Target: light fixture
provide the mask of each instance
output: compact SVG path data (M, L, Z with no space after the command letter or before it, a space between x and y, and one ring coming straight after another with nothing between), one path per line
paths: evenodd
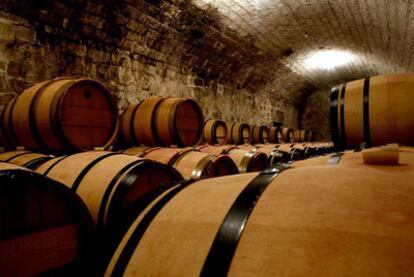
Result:
M305 58L304 62L304 66L307 68L315 70L315 69L324 70L332 70L343 66L352 62L356 60L356 55L348 51L340 50L318 50L318 51L311 53Z

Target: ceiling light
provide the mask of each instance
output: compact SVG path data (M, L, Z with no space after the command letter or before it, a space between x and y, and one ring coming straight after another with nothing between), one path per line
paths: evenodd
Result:
M356 55L352 53L347 51L335 50L319 50L321 51L314 52L309 55L305 57L304 66L310 69L314 69L331 70L343 66L352 62L356 60Z

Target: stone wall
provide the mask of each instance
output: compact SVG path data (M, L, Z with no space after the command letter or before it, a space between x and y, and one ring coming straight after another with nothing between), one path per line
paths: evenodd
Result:
M322 90L317 90L310 94L303 106L303 113L301 113L301 127L307 129L316 131L316 139L322 141L331 141L330 134L329 112L330 98L330 89L320 89Z
M217 23L216 14L200 10L188 1L81 1L13 1L5 0L0 5L0 105L3 105L14 96L36 82L64 75L87 76L101 80L113 93L117 99L121 110L130 104L155 95L168 96L195 97L201 105L207 117L221 118L225 120L238 120L258 124L274 121L278 110L284 111L285 124L297 128L298 122L297 106L286 91L283 92L271 82L274 72L265 66L270 57L254 46L254 38L241 37Z

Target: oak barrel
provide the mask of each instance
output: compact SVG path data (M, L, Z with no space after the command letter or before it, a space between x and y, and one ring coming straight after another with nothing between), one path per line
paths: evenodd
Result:
M4 106L2 111L0 115L0 125L1 137L3 144L3 146L10 147L17 146L17 140L13 133L11 117L11 112L13 108L16 101L16 98L15 98L11 100Z
M180 147L191 146L195 145L199 140L202 135L204 117L201 109L197 102L189 98L165 98L160 104L157 109L155 117L155 128L159 139L161 143L161 145L166 146L176 145Z
M157 188L162 185L171 185L182 180L182 176L174 169L163 164L152 161L118 153L100 151L92 151L56 158L49 161L40 166L36 171L41 174L62 183L78 194L86 204L92 215L94 222L99 230L103 230L118 218L131 206L135 205L143 195Z
M301 159L306 159L313 155L313 149L310 145L299 143L297 143L292 146L292 147L295 151L297 153L297 157L296 160Z
M346 150L348 151L334 153L326 156L312 158L292 163L291 167L303 167L319 165L332 165L349 166L353 166L356 164L363 164L363 158L360 151L356 152L351 150ZM400 165L414 165L414 147L399 147L399 161ZM370 150L379 149L381 147L374 147Z
M259 144L257 145L256 146L256 151L264 153L268 156L269 162L269 166L272 167L273 167L283 162L285 162L283 155L283 153L277 151L277 148L281 145L279 144Z
M269 129L269 142L272 143L281 143L282 141L282 129L278 127L271 126Z
M266 143L268 142L269 134L269 130L267 126L263 125L254 125L252 128L252 136L251 143L253 144L262 143Z
M310 141L309 132L310 131L304 130L294 130L294 142L300 143L301 142L308 142Z
M414 145L414 108L414 75L413 73L376 76L370 78L358 80L335 87L331 90L330 117L332 139L338 149L357 149L362 142L369 146L377 146L389 143L398 143L404 145Z
M293 143L294 141L294 135L293 131L295 131L291 128L283 128L282 131L282 142L287 143Z
M144 157L145 154L147 150L151 151L151 150L156 148L145 146L138 146L134 147L119 151L121 152L121 153L129 155L133 155L141 158Z
M22 92L15 100L9 110L5 109L3 118L9 117L9 125L5 127L14 145L24 146L29 149L39 149L60 152L92 150L96 147L106 148L112 144L116 138L118 129L118 110L114 99L110 92L98 81L86 78L75 79L69 78L60 78L36 84Z
M237 145L250 143L251 139L251 130L249 125L245 123L242 123L234 122L232 123L225 123L227 124L228 134L227 139L227 143L231 144L235 144Z
M199 148L201 152L217 154L218 153L228 155L234 162L237 166L240 173L259 171L263 170L268 167L269 161L267 155L263 153L254 151L255 150L248 151L229 145L218 147L210 146Z
M293 147L293 144L285 143L283 144L278 145L275 151L276 152L277 162L273 162L272 164L279 163L285 163L291 161L299 160L301 159L301 155L299 151Z
M121 115L121 130L123 135L127 142L134 145L138 145L142 144L150 146L159 145L160 143L155 127L155 118L158 107L164 99L164 98L159 97L152 98L146 99L138 104L129 106Z
M25 167L26 168L34 170L42 164L51 159L53 158L50 156L38 153L34 153L29 151L11 151L9 152L0 153L0 161L6 162L14 164Z
M89 272L90 258L93 254L94 242L94 228L91 217L86 207L79 197L65 186L38 174L16 165L0 162L0 265L0 276L31 276L39 274L45 276L75 276Z
M204 126L203 133L204 142L211 145L225 145L227 141L227 132L228 132L226 123L224 121L220 120L212 119L210 119L205 122Z
M257 150L255 149L257 148L256 145L246 144L242 144L244 145L237 145L237 148L240 149L250 152L251 151Z
M360 164L352 167L335 167L319 166L245 174L202 180L186 186L178 186L160 195L136 219L113 255L106 271L106 276L326 276L383 276L414 276L414 242L414 188L412 182L414 178L414 166L368 166Z
M131 151L126 151L130 153L134 152L137 156L157 161L173 167L187 180L196 180L206 178L229 175L238 173L238 169L231 158L225 155L217 155L205 153L193 148L158 148L143 149L140 153L138 147Z

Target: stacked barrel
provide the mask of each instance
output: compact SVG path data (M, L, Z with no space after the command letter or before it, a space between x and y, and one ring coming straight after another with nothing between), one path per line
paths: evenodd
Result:
M106 148L113 144L118 132L118 110L113 95L99 82L86 78L67 78L59 78L44 82L38 83L22 92L19 96L8 103L2 112L0 122L3 138L8 146L23 146L28 149L45 150L56 152L74 152L88 150L92 150L96 147Z
M337 149L354 149L380 145L388 143L399 143L405 145L414 145L414 108L413 110L414 100L413 94L414 88L414 74L407 73L395 75L378 76L354 81L334 87L331 91L330 98L330 119L332 139Z
M412 183L414 176L414 150L390 146L382 148L343 154L344 161L328 164L325 158L314 158L323 162L299 166L295 163L259 173L253 173L202 180L186 186L176 186L169 194L157 198L150 204L146 213L137 217L113 254L105 270L106 276L141 275L237 276L241 275L264 276L319 275L323 273L334 276L344 274L377 276L386 272L399 276L410 276L414 274L412 263L414 256L414 224L412 212L414 208L414 194ZM331 261L327 263L320 263L321 259Z
M414 207L414 192L411 185L414 177L414 149L394 144L357 151L350 150L332 153L334 146L331 142L315 142L315 133L309 130L263 124L251 125L245 122L231 122L218 119L205 119L201 108L193 98L153 97L129 106L119 115L113 96L101 83L93 79L62 77L33 85L7 104L0 117L1 137L9 151L0 152L0 212L1 216L0 241L0 276L53 275L167 275L225 276L229 275L318 275L322 272L332 275L379 275L389 271L394 275L413 275L414 244L411 239L414 229L412 214ZM335 147L356 148L362 141L367 146L398 142L404 144L412 144L411 122L404 117L412 114L406 110L405 101L411 104L409 94L412 75L401 75L356 81L334 89L331 96L331 122ZM377 119L380 113L393 119L392 126ZM390 100L400 111L378 105ZM379 130L388 130L378 139ZM320 263L321 258L332 262Z

